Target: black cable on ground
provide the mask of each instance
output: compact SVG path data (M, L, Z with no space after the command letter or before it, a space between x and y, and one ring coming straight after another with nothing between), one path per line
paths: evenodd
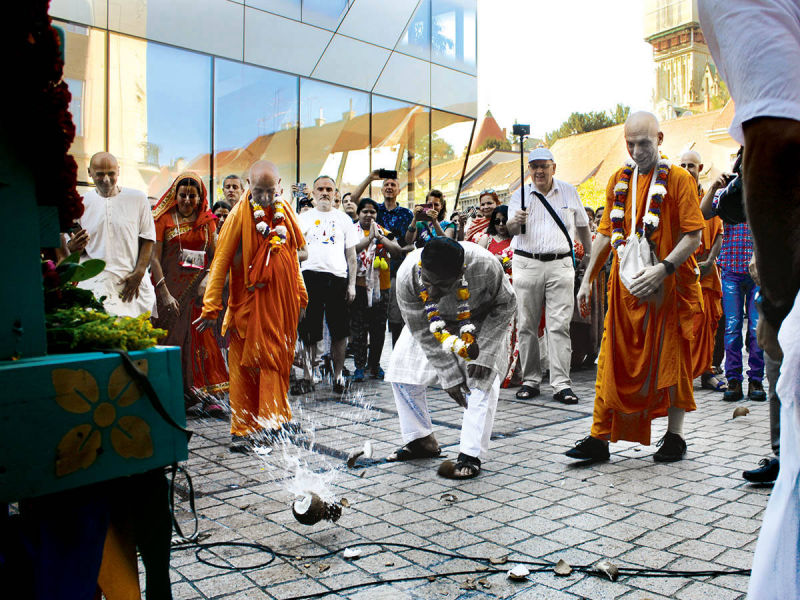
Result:
M330 557L341 552L342 548L319 554L299 557L295 554L277 552L268 546L262 544L246 542L222 542L200 543L184 540L172 546L176 550L189 550L194 548L197 560L206 565L223 570L232 571L246 571L265 567L273 563L277 557L304 560L317 560ZM392 579L381 579L315 593L292 597L284 600L303 600L338 594L355 589L372 586L464 575L489 575L506 572L506 568L500 569L483 567L470 570L432 574ZM715 577L727 575L750 575L750 569L709 570L680 570L626 567L618 566L618 577L657 577L674 578ZM246 567L240 567L214 562L201 556L205 552L224 547L250 548L270 555L269 559L257 564ZM492 559L417 547L409 544L385 542L360 542L346 546L350 548L376 546L384 549L393 548L423 552L446 558L467 560L492 564ZM531 573L552 572L556 564L550 562L513 559L507 562L527 566ZM598 571L593 564L571 566L572 571L596 576L607 577L604 573Z

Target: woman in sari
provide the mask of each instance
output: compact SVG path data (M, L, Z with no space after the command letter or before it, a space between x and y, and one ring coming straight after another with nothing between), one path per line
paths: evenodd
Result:
M486 233L489 226L492 213L495 208L500 204L499 199L495 191L491 189L481 191L479 198L479 204L476 215L471 217L467 222L464 234L464 240L469 242L478 243Z
M510 281L512 276L512 264L513 250L510 245L512 238L507 228L508 214L508 208L505 204L495 207L491 214L485 235L480 239L479 244L497 257ZM503 375L501 387L506 388L520 383L519 353L517 331L517 318L515 313L509 325L509 341L510 347L508 368Z
M184 383L184 397L187 408L201 402L204 413L216 418L224 418L225 413L219 401L228 389L228 374L226 365L212 330L208 329L200 333L190 324L200 316L207 277L216 242L216 219L208 209L206 189L200 178L192 173L185 173L178 176L153 210L156 229L156 239L151 268L156 287L158 316L154 321L156 326L168 330L168 334L160 343L167 345L176 345L182 348L182 368Z

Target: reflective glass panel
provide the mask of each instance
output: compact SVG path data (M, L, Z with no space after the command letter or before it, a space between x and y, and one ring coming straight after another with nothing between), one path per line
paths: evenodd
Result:
M432 0L431 11L431 59L435 62L472 73L476 73L477 29L476 0Z
M100 30L67 23L54 22L65 31L65 62L63 75L72 96L69 108L76 126L76 135L70 150L78 165L78 181L88 181L88 168L89 160L94 153L105 150L105 124L106 112L105 99L106 33Z
M300 20L301 8L301 0L244 0L245 5L254 7L276 14L298 20Z
M452 212L465 163L468 157L469 144L475 121L467 117L433 109L431 116L431 188L440 190L444 193L448 208L448 212Z
M350 0L303 0L302 5L302 21L311 24L331 30L335 30L346 11Z
M287 195L290 183L295 181L297 145L298 78L293 76L262 68L225 60L217 59L215 63L214 107L214 143L215 199L222 199L222 181L229 174L245 176L252 163L261 159L273 161L278 166Z
M409 23L403 36L397 45L396 50L425 60L430 60L431 54L431 0L422 0L419 5L414 15Z
M211 57L111 33L109 59L109 149L119 160L121 185L145 190L149 196L160 197L179 173L192 170L209 183L211 140Z
M370 172L370 146L369 123L370 103L369 94L351 89L301 78L300 95L300 153L300 181L311 187L313 180L322 173L333 177L341 193L351 192Z
M398 171L398 178L401 192L398 196L398 201L401 205L410 206L424 200L429 184L429 109L422 106L373 95L372 112L372 169L384 168ZM374 198L380 198L379 185L373 184L371 193Z

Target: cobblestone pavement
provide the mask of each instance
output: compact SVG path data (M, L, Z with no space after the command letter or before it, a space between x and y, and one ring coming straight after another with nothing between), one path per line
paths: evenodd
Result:
M576 468L563 452L589 433L595 370L573 373L579 405L568 407L554 402L548 385L534 401L516 401L513 390L501 390L490 453L478 478L456 483L436 476L439 459L397 464L377 462L347 470L346 455L371 440L377 457L383 457L399 446L399 426L389 383L371 381L355 387L343 398L333 398L329 384L320 384L312 397L292 399L295 414L313 444L312 451L294 444L278 444L268 453L240 455L228 452L229 432L225 422L190 418L189 427L195 431L186 468L193 477L203 542L258 542L288 556L256 568L270 557L251 548L219 548L202 556L236 568L224 571L198 562L194 550L174 549L171 562L175 598L284 599L363 583L476 569L482 563L423 552L427 549L478 557L508 557L508 563L489 569L508 569L518 559L588 565L605 558L621 566L691 570L749 568L770 487L747 486L740 474L769 454L767 402L725 403L720 393L696 390L697 411L686 417L687 459L675 464L655 464L651 457L656 448L627 443L613 444L610 463ZM731 600L744 597L749 579L742 575L707 578L666 578L622 577L616 582L577 572L562 578L551 572L536 573L524 582L511 582L504 573L487 572L372 586L324 596L328 598L399 599L410 598L625 599ZM305 526L294 520L290 506L297 465L327 484L331 493L349 503L338 522ZM440 389L428 394L437 438L450 459L457 455L461 410ZM403 543L413 548L362 547L362 557L346 561L340 552L324 558L305 558L364 542ZM666 419L654 421L653 442L664 434ZM750 408L748 417L731 418L737 404ZM177 513L181 521L188 519L185 500Z

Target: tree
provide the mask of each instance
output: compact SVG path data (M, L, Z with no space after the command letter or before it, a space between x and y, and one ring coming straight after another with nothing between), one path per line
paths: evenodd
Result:
M559 128L547 133L545 137L546 145L551 146L558 139L581 133L602 129L624 122L627 118L630 112L630 107L618 103L615 108L602 112L596 111L585 113L573 112L562 124Z
M508 151L512 150L511 143L508 139L503 140L492 138L486 140L477 150L477 152L481 152L492 149L495 149L503 151Z
M431 159L432 163L439 163L455 159L455 152L452 146L445 140L435 133L433 133L430 139L426 136L419 138L414 147L413 154L413 160L415 164L420 165L427 166L429 154ZM408 161L405 157L401 162L399 172L404 173L408 172Z
M601 206L605 206L606 202L605 187L598 183L595 177L591 177L578 186L577 189L579 196L583 205L595 209Z

